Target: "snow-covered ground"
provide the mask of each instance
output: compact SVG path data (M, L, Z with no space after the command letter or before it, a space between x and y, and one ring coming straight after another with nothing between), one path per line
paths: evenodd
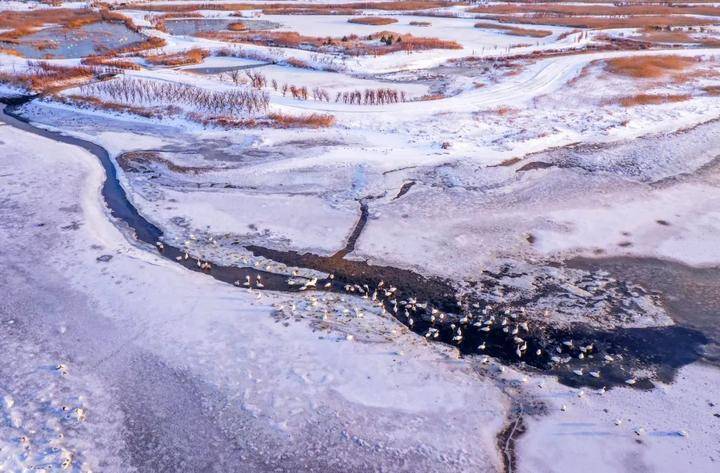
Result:
M272 469L324 471L340 468L358 471L403 469L409 464L433 471L487 470L499 464L493 437L504 421L505 399L490 383L474 375L470 366L457 360L451 350L422 342L397 323L367 310L363 319L334 314L339 303L320 296L319 305L334 308L327 322L317 319L320 309L301 311L287 321L273 318L274 306L302 305L304 298L239 289L183 269L130 243L110 222L97 192L104 174L92 154L1 125L3 170L2 243L6 257L2 286L13 290L4 295L0 319L4 361L2 371L3 420L0 424L3 467L9 471L56 467L70 457L73 471L181 470L230 469L242 463L258 471Z
M572 338L573 334L686 329L708 346L661 367L654 360L626 376L653 380L654 388L573 389L521 362L473 355L459 358L455 350L408 330L408 317L392 317L369 298L316 291L285 293L238 288L189 271L135 241L123 224L110 217L99 192L104 173L93 156L79 149L0 125L0 244L6 269L0 273L0 355L0 471L65 468L77 471L229 471L352 471L715 472L720 456L717 441L720 335L715 320L720 262L720 130L718 56L713 27L697 33L708 42L676 47L666 42L639 49L624 41L641 39L646 31L629 28L589 30L507 23L502 26L549 30L547 37L531 37L473 25L480 20L459 5L434 9L436 16L368 9L360 13L397 19L381 27L349 23L349 15L264 14L259 10L198 10L203 17L278 23L277 30L324 38L385 31L459 42L463 48L348 56L307 47L280 48L174 35L153 28L162 12L118 8L147 34L168 41L153 54L204 48L211 54L199 63L177 67L154 66L139 53L126 56L142 66L84 88L69 81L53 93L117 102L119 106L163 108L163 119L41 97L19 111L37 125L102 145L115 161L119 181L140 214L163 230L165 243L182 246L214 264L240 265L323 278L328 273L253 255L247 245L359 267L358 282L372 279L365 267L435 278L457 290L456 297L515 309L530 322ZM148 84L177 84L200 93L267 93L268 109L230 118L331 114L335 123L320 128L224 127L200 124L221 114L194 102L107 92L125 77ZM672 55L696 60L645 77L614 71L607 61ZM405 100L385 104L349 103L343 92L402 91ZM25 72L28 60L0 53L0 73ZM51 8L36 2L5 2L3 9ZM304 101L282 91L284 84L310 90ZM48 60L55 65L79 65L81 58ZM668 290L665 275L672 271L678 286ZM254 90L249 83L256 73L266 80ZM686 340L679 335L670 342L684 350ZM21 92L3 83L3 95ZM580 379L600 376L580 370ZM335 253L350 245L344 260ZM88 2L64 3L75 9Z

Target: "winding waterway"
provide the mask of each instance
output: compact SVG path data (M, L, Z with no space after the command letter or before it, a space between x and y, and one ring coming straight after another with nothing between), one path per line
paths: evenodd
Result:
M367 204L362 202L359 220L345 247L330 257L252 246L246 248L254 254L289 266L315 270L334 275L317 282L312 290L368 296L372 294L385 309L411 330L424 336L437 331L428 339L456 346L462 354L485 354L506 363L554 374L564 383L573 386L611 387L624 384L635 368L650 368L656 380L671 381L677 368L702 358L704 345L709 341L705 335L694 327L677 325L660 327L599 330L582 325L566 328L548 326L532 329L523 335L526 346L524 356L518 356L516 337L498 324L491 327L465 323L461 340L456 337L460 317L468 312L480 312L488 303L479 292L461 299L452 281L436 278L427 278L410 270L369 264L365 261L346 259L367 220L368 214ZM97 144L33 125L18 112L19 108L37 97L25 96L12 99L1 99L6 105L0 120L15 128L63 143L79 146L98 158L107 177L102 186L102 194L111 215L119 225L128 227L140 243L157 247L161 255L191 270L203 272L220 281L238 285L247 280L262 280L265 290L295 292L300 290L302 284L291 284L291 276L249 267L223 266L195 258L183 249L164 243L162 230L144 218L132 204L118 178L118 171L108 152ZM572 372L579 367L600 372L601 377L577 376ZM646 378L638 381L633 387L648 389L653 387L652 379ZM434 320L433 309L447 313L448 317L441 321ZM561 366L551 361L557 350L566 360ZM413 299L427 303L414 305L408 312L405 302ZM611 365L603 360L609 353L619 361ZM561 345L566 340L573 340L573 346ZM478 310L468 311L470 305Z

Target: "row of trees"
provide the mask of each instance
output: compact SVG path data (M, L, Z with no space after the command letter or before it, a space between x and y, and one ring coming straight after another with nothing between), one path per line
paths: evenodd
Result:
M269 80L261 73L257 72L236 70L227 73L227 77L236 85L250 85L257 90L270 87L275 91L280 93L285 97L289 95L296 100L307 100L312 96L313 100L331 102L331 95L325 88L316 87L310 90L305 86L297 86L285 83L281 85L275 79ZM334 102L355 105L382 105L408 101L405 92L389 88L370 89L337 92Z
M269 96L265 93L251 89L224 91L214 91L184 84L122 77L124 78L84 85L80 89L84 95L94 96L121 103L141 106L156 105L176 105L180 103L191 106L195 111L201 111L220 115L245 116L266 113L269 103Z

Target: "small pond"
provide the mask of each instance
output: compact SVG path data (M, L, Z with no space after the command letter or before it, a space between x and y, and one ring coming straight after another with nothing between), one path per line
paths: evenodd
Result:
M50 26L25 36L21 38L20 44L2 44L2 47L15 50L24 57L36 59L49 58L79 58L101 53L111 49L119 48L144 39L143 35L134 32L121 23L99 22L72 29L68 29L57 26Z

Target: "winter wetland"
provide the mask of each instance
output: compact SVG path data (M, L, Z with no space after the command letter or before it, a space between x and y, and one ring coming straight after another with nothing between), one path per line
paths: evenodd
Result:
M506 1L139 0L124 1L4 0L0 5L0 282L0 471L141 472L717 472L720 467L720 4L712 2Z

